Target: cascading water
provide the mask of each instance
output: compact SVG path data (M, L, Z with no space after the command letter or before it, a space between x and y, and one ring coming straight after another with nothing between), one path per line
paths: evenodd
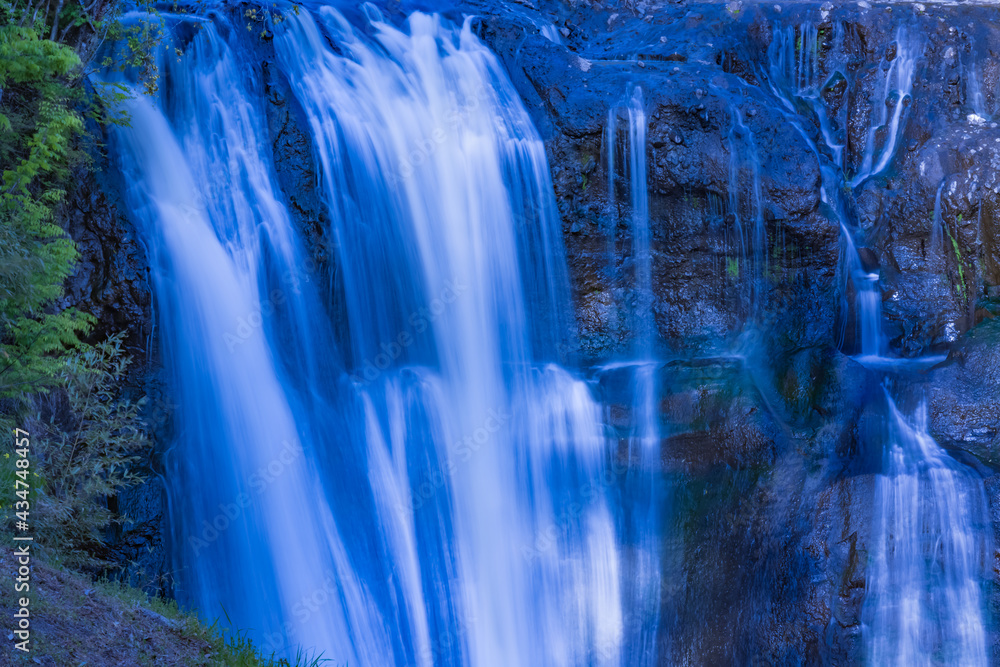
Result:
M647 122L643 102L642 90L636 87L633 92L627 108L628 118L628 153L632 232L633 239L632 258L634 265L634 285L638 296L632 310L637 351L639 355L649 357L652 353L655 325L653 313L651 236L650 232L646 149Z
M629 563L619 554L609 449L601 429L601 411L586 385L553 363L565 335L565 267L543 146L495 58L465 26L453 31L437 18L415 13L400 31L366 7L374 38L363 38L335 9L290 14L274 38L279 64L306 119L316 155L344 299L347 337L337 341L316 279L274 178L257 95L243 84L225 17L164 16L173 43L184 55L163 59L167 84L156 101L137 97L127 102L133 123L115 134L131 207L151 252L169 368L181 403L177 440L170 454L178 484L171 500L180 594L211 617L222 613L282 655L304 646L340 663L368 665L619 665L651 652L657 626L647 617L623 614L623 582L654 611L659 598L657 563L648 553ZM651 545L656 526L646 526L638 537ZM648 629L641 639L626 635L626 627Z
M735 268L729 271L741 284L741 297L752 321L760 312L765 286L764 276L767 272L767 236L763 213L763 199L760 180L760 162L753 134L743 121L738 110L731 109L731 125L727 134L729 154L728 212L731 217L733 230L732 236L736 247ZM741 174L744 170L748 172L750 180L749 189L751 196L748 210L741 206Z
M867 179L879 174L887 168L894 157L911 98L918 60L923 50L922 44L900 27L896 34L895 51L892 57L888 53L883 57L890 62L884 78L882 99L885 103L876 105L878 121L870 116L868 134L861 163L850 183L851 187L856 187ZM886 133L884 142L878 142L878 132L884 128Z
M987 665L980 577L988 548L979 536L986 506L982 480L947 455L927 433L926 405L921 403L911 424L886 389L883 468L876 481L876 517L872 537L873 559L866 576L865 620L868 657L872 665ZM842 184L846 182L853 188L890 166L903 126L922 46L900 29L884 80L884 98L892 104L882 105L880 121L871 123L859 171L847 182L843 141L837 140L839 120L828 116L820 91L846 75L833 70L822 83L815 57L795 57L796 49L809 48L818 38L811 26L802 26L798 43L795 28L775 31L770 60L771 88L792 111L798 102L812 109L825 145L819 146L807 131L797 125L820 159L823 175L822 198L839 216L842 235L841 269L854 288L854 314L859 339L857 359L876 371L906 369L907 362L887 356L881 330L881 294L878 271L864 266L853 232ZM940 238L940 187L935 202L933 239ZM884 144L878 147L875 137L880 126L886 129ZM833 42L836 50L844 35L838 34Z
M885 398L882 470L876 480L876 513L871 540L873 557L866 574L866 596L863 611L868 660L872 665L986 665L983 600L979 588L988 546L982 538L986 503L982 479L950 457L927 433L926 405L921 402L912 421L905 418L887 388ZM853 189L890 167L903 127L922 47L919 41L900 29L885 71L880 116L871 119L860 165L852 180L848 178L842 127L846 118L831 118L820 91L847 80L844 72L832 70L823 82L816 57L795 54L818 43L815 29L807 26L775 30L770 53L770 88L791 112L803 107L812 111L822 144L795 119L794 123L820 160L823 179L821 197L838 216L842 233L841 269L854 293L853 313L857 331L856 358L875 372L905 383L905 369L924 360L899 360L888 354L881 330L880 272L862 261L846 200ZM935 205L932 239L940 237L940 187ZM829 61L837 64L836 50L842 48L843 32L834 35ZM880 128L886 134L881 144L877 141Z
M353 366L361 368L380 351L370 341L394 341L424 305L456 284L463 292L432 318L428 349L406 349L399 364L437 360L429 380L437 389L425 399L437 437L409 433L404 419L366 433L367 442L396 442L391 455L402 473L414 460L431 462L418 480L440 470L451 473L440 502L425 502L413 512L381 511L385 534L393 534L396 520L416 524L420 554L446 554L422 564L425 590L456 589L439 602L466 624L470 664L523 664L540 658L552 664L577 664L600 645L606 654L617 645L620 620L596 609L617 607L618 568L603 491L587 500L587 485L602 478L604 451L596 408L580 385L556 367L534 367L533 358L549 354L554 329L533 332L528 322L540 323L523 298L528 285L539 315L560 311L557 294L563 284L557 223L542 147L496 60L473 38L467 24L455 42L432 17L411 16L409 36L376 20L377 36L389 59L359 38L335 11L323 7L315 21L308 14L291 20L277 43L281 63L308 118L319 157L348 293L365 294L393 267L368 249L372 243L417 275L416 294L400 293L395 317L375 310L386 296L358 298L347 306L355 342ZM396 488L407 476L372 476L376 496L407 497L414 489ZM367 380L359 389L375 414L384 411L384 379ZM498 413L504 421L483 443L479 435ZM429 532L444 520L452 533L449 540ZM559 568L565 558L579 559L580 569ZM330 37L344 55L331 52L321 31Z
M630 424L626 435L628 468L624 481L627 491L623 509L622 542L627 545L626 568L631 574L623 590L623 605L632 612L626 618L624 664L635 665L656 664L656 642L661 596L660 558L662 531L660 520L663 504L660 476L660 441L657 400L657 372L659 365L655 358L655 331L652 265L652 251L647 178L647 123L642 90L637 86L621 105L612 106L604 132L609 194L612 208L616 209L615 185L620 180L628 183L631 242L629 282L635 291L627 312L634 339L631 359L601 369L623 385L621 390L629 406ZM623 137L624 174L616 173L616 155L620 147L617 130L619 114L628 118ZM609 261L616 262L612 229ZM613 210L611 218L616 220L617 210Z
M872 630L868 642L869 665L988 665L980 583L982 567L992 553L984 524L986 501L981 479L949 456L927 433L927 404L921 403L911 424L886 391L889 416L884 458L884 471L876 480L876 517L871 565L867 578L866 625Z
M970 122L981 123L995 118L1000 100L1000 91L997 84L997 72L996 65L989 53L983 54L977 49L971 49L969 55L969 62L964 59L962 65L966 87L966 98L974 113L966 117Z
M167 22L177 22L178 39L198 28L179 63L163 60L174 82L156 105L139 94L127 102L131 123L116 134L130 204L151 252L167 357L179 398L179 439L169 455L174 477L185 493L172 496L171 510L182 594L209 615L225 612L239 627L288 635L281 640L324 649L353 661L385 655L390 647L367 591L352 573L340 535L322 498L322 482L305 462L317 455L306 428L300 427L301 403L288 385L281 362L298 355L315 364L304 367L320 373L323 347L333 347L322 326L310 326L309 312L322 306L298 276L303 258L288 215L275 188L252 99L241 86L241 70L211 21L167 16ZM344 602L292 624L301 604L332 585ZM284 358L278 352L282 321L298 336ZM368 643L357 644L367 653L355 653L347 635L348 626ZM230 563L225 575L213 564Z

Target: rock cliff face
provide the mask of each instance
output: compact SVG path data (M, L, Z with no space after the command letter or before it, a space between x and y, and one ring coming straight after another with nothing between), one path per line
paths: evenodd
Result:
M879 273L885 338L897 356L942 355L944 360L921 375L935 439L986 476L994 516L1000 515L1000 490L993 476L1000 467L1000 338L994 316L1000 312L1000 175L1000 29L993 27L994 9L974 6L781 3L599 3L525 1L462 3L443 12L455 20L473 13L478 34L500 55L546 143L564 234L583 367L595 366L627 354L634 339L628 314L636 300L629 176L622 168L627 118L619 112L639 87L647 126L646 157L656 349L662 359L659 400L664 474L677 483L670 507L665 581L662 645L674 664L730 664L738 662L853 664L862 658L861 618L875 476L882 454L867 433L867 406L879 393L877 377L844 354L856 352L855 289L846 273L842 224L861 231L863 268ZM99 316L102 332L127 328L144 366L136 385L156 393L157 346L143 255L110 180L91 175L71 195L65 222L84 255L68 299ZM279 180L320 266L327 260L323 206L314 193L317 166L287 86L272 73L265 43L258 74ZM774 74L789 66L799 88L815 90L814 105L788 99ZM740 242L749 226L759 223L765 240L753 272ZM911 85L902 97L886 81L904 70ZM885 169L868 177L872 162L891 154ZM169 409L160 409L153 421L168 429ZM834 163L840 178L821 188ZM386 13L399 18L408 8L392 5ZM1000 605L1000 594L993 585L991 607Z
M620 329L621 280L629 261L628 197L609 197L607 113L636 87L642 88L647 109L650 218L653 226L657 322L662 341L669 349L704 350L746 325L746 310L726 260L735 259L725 224L759 203L773 264L767 313L790 347L841 343L833 318L850 317L836 300L840 224L820 199L820 158L811 144L823 144L819 117L810 109L791 109L774 91L777 41L789 34L793 58L806 58L836 140L843 144L846 179L861 173L867 149L885 150L892 142L894 159L882 174L851 187L848 216L866 232L870 246L864 254L880 270L893 349L913 356L947 343L990 314L979 299L997 291L994 210L997 130L990 111L995 105L996 67L985 54L999 39L982 8L919 10L910 5L824 8L814 4L756 5L647 4L644 12L579 5L574 10L563 4L540 11L532 23L526 10L483 20L483 34L505 59L548 144L566 230L567 253L573 269L584 350L595 359L616 353L629 333ZM897 58L912 58L912 92L902 98L887 89L885 73ZM904 106L897 138L880 122L882 105L892 111L896 103ZM564 44L556 44L540 34L547 20L567 33ZM755 145L757 164L746 158L742 136ZM941 237L935 257L930 246L936 223ZM607 260L611 243L622 250L612 263ZM802 40L814 43L803 57ZM740 210L728 210L732 194Z
M147 397L144 419L152 437L161 445L169 442L172 402L166 393L159 363L159 348L146 253L119 195L114 168L98 153L92 171L79 173L69 191L62 215L63 225L76 243L81 256L76 272L68 281L64 303L95 315L97 324L90 337L95 342L119 332L126 332L124 348L132 360L125 394L132 398ZM147 482L141 486L123 491L111 501L111 507L129 519L111 528L105 538L109 544L109 558L122 564L124 578L152 593L171 592L169 560L165 550L165 522L166 492L161 477L160 457L163 447L159 447L143 464Z
M754 317L782 321L790 348L832 344L837 309L835 287L839 225L820 209L818 158L773 98L722 67L700 46L696 55L671 39L676 30L650 22L623 21L620 17L610 22L621 42L595 38L591 44L584 28L570 33L578 39L569 48L529 33L512 45L509 26L488 38L502 54L516 47L507 64L524 72L514 78L526 100L539 99L534 108L547 139L573 277L583 351L587 359L609 358L627 349L630 333L624 326L632 285L628 174L610 174L612 158L623 138L607 134L609 112L641 88L648 122L647 165L656 325L663 348L685 354L716 353ZM741 270L737 217L745 227L759 214L765 223L769 264L764 287L769 307L755 313L744 297L745 268ZM817 318L793 317L809 308Z
M892 355L947 355L943 362L922 374L921 390L929 400L932 435L959 460L984 474L995 509L1000 393L994 316L998 312L996 203L998 52L1000 41L988 8L903 5L628 3L608 7L584 2L484 8L480 34L502 55L546 142L563 220L583 358L601 361L628 352L631 337L626 314L633 299L627 174L607 173L624 138L609 131L609 112L641 87L648 124L647 163L655 321L661 353L675 359L661 375L664 469L678 480L671 544L686 567L686 581L664 596L668 620L661 637L677 664L727 664L736 661L858 663L864 656L861 628L875 484L882 456L871 407L880 401L879 377L843 355L856 351L856 291L846 275L841 223L860 232L862 265L880 276L884 334ZM732 226L763 217L768 263L758 304L748 301ZM824 168L838 172L839 203L820 194ZM776 75L789 72L813 105L788 97ZM728 350L745 354L742 364L715 357ZM884 154L893 156L880 173L865 176ZM988 593L994 609L998 598L995 582ZM719 608L733 608L731 619L717 616Z

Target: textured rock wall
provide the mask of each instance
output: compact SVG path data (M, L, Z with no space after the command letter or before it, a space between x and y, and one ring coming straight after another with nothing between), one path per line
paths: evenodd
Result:
M628 307L632 299L628 194L621 183L610 197L605 130L609 108L624 101L632 86L642 87L649 125L647 150L655 305L659 350L671 363L660 375L664 470L676 484L665 566L683 569L684 581L665 593L664 652L676 664L732 664L736 662L857 664L864 656L861 620L876 474L881 469L880 378L838 351L855 349L854 290L843 274L838 213L820 199L820 160L804 137L822 146L819 119L809 107L790 107L772 93L768 55L778 31L790 31L799 58L808 42L823 109L837 141L844 143L846 181L861 169L867 148L883 149L892 140L879 118L902 104L902 127L893 161L883 173L852 187L842 182L845 221L865 236L861 257L866 270L880 272L884 329L892 353L902 356L947 355L945 361L914 379L930 403L932 434L960 460L983 473L996 515L1000 376L993 371L1000 351L991 320L998 312L997 123L1000 38L988 7L795 3L609 3L580 2L482 6L481 33L502 56L546 141L563 222L583 357L598 362L629 353ZM757 150L769 265L763 306L754 313L731 267L733 213L746 220L753 201L751 165L740 159L733 212L731 162L735 118L751 132ZM907 49L919 49L911 96L886 95L886 74ZM549 23L561 37L559 45L541 34ZM722 358L727 351L745 355L741 363ZM746 339L749 322L760 335ZM995 584L989 607L998 607Z

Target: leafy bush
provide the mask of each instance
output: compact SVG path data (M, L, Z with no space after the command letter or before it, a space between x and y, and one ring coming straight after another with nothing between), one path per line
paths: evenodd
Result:
M127 122L114 108L124 95L121 85L98 86L89 100L81 87L85 70L101 52L100 68L133 72L149 93L155 92L158 75L155 55L163 30L149 0L139 0L136 9L147 11L146 18L123 22L126 4L115 0L55 0L0 0L0 398L20 397L46 390L60 370L60 355L80 344L79 336L89 331L95 320L88 314L55 307L78 258L76 247L55 222L55 213L64 197L63 186L73 165L84 159L75 146L84 128L81 109L100 122ZM104 43L120 45L114 49L101 48Z
M81 85L86 68L103 52L98 67L134 71L149 93L154 91L157 74L153 55L160 36L160 21L154 17L123 23L125 4L116 0L53 0L0 0L0 426L6 436L16 426L26 426L32 435L34 484L39 489L31 504L32 527L39 545L57 553L68 564L96 567L106 563L106 551L99 534L118 518L108 508L107 499L119 489L142 481L136 472L139 454L149 447L139 416L140 405L122 396L119 388L129 360L122 352L120 335L94 347L81 341L94 324L93 316L61 305L65 284L79 258L75 244L55 222L69 172L84 159L77 147L84 131L83 112L99 120L119 122L105 107L120 97L120 90L88 99ZM11 456L0 458L0 482L15 473ZM12 483L0 490L0 509L11 510ZM110 52L100 46L106 41L123 45Z
M58 374L60 388L39 399L42 409L37 418L29 421L40 475L39 491L33 516L37 543L54 551L69 565L88 568L109 566L101 534L112 522L122 520L108 508L107 499L123 488L141 483L145 478L137 471L151 444L143 430L140 412L146 398L134 402L123 396L122 385L130 359L121 350L123 335L118 334L97 345L83 347L67 358Z
M72 48L41 39L36 30L10 23L0 26L0 212L0 397L10 397L47 388L59 366L58 355L78 343L78 335L87 330L93 318L71 309L53 313L48 307L63 295L63 283L73 270L77 255L74 244L53 221L53 210L64 196L60 184L66 176L73 139L83 126L80 117L69 107L73 95L64 78L80 63Z

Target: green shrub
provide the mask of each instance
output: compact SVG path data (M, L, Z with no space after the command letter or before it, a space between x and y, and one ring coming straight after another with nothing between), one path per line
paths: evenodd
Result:
M64 285L79 259L75 244L56 223L69 173L86 159L78 148L84 132L83 112L100 121L123 122L107 108L122 96L119 88L101 89L89 100L81 85L86 68L102 53L98 67L133 71L149 93L156 89L155 49L161 37L158 18L122 23L125 3L109 0L84 3L79 0L0 0L0 426L5 437L17 425L31 432L33 497L30 522L38 545L68 564L96 568L107 563L107 550L99 536L117 517L109 510L107 500L122 488L142 481L136 472L140 456L149 446L139 416L140 404L129 401L119 390L129 361L122 353L120 334L95 347L81 341L95 322L93 316L62 305ZM10 454L0 458L0 512L12 512L14 462ZM113 51L100 46L104 43L121 45Z
M66 358L58 374L59 389L39 399L42 409L37 418L29 421L37 460L39 491L33 514L36 542L68 565L85 568L110 566L101 534L112 522L122 520L108 508L107 499L123 488L141 483L145 478L137 472L151 444L143 430L140 411L146 398L134 402L123 395L122 386L129 359L122 351L122 333L94 346L84 346Z
M73 139L83 126L80 117L70 106L73 94L65 78L80 62L71 48L40 38L37 30L10 23L0 26L0 212L0 397L15 397L47 389L59 367L59 355L79 343L78 335L87 330L93 318L71 309L52 312L51 304L63 295L63 282L71 274L78 256L74 244L54 221L53 211L63 198L61 184L66 177Z

